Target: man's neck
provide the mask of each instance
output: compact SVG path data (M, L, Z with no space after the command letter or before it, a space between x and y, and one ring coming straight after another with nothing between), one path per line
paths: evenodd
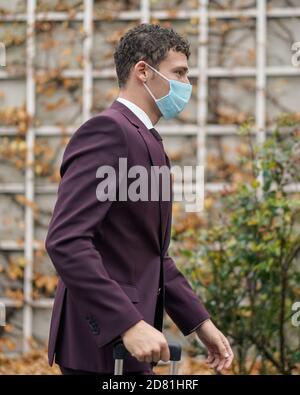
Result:
M120 90L118 97L128 100L133 103L137 106L139 107L147 114L151 121L154 126L158 121L159 119L156 113L150 108L141 101L139 101L136 99L136 95L132 95L127 92L121 92Z

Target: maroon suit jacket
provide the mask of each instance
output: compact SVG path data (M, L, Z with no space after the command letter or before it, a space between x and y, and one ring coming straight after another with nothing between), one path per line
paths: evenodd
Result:
M113 373L112 347L119 335L142 319L161 330L164 309L186 337L200 323L210 316L186 279L177 268L173 260L168 254L170 238L172 199L168 201L99 201L96 195L96 189L100 182L96 175L98 167L104 165L114 166L118 176L118 161L122 156L128 159L128 168L134 165L140 165L147 169L149 176L151 165L170 165L162 145L133 112L120 102L114 101L109 108L82 124L72 136L65 150L60 170L61 178L56 202L45 242L46 249L55 267L59 277L51 320L48 353L50 366L54 360L63 366L76 369L108 373ZM124 364L124 371L149 370L151 364L140 362L130 355Z

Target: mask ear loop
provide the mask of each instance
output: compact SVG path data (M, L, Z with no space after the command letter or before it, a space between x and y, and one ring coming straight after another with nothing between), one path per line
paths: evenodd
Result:
M169 82L169 79L166 77L153 67L147 63L146 62L144 63L148 65L147 66L151 68L151 69L157 73L163 78ZM148 86L144 83L143 83L145 87L151 96L154 100L155 101L159 100L157 99L156 99L150 90Z
M151 69L157 73L163 78L169 82L170 80L166 77L153 67L150 65L146 63Z
M152 93L147 85L143 82L143 84L155 102L157 100Z

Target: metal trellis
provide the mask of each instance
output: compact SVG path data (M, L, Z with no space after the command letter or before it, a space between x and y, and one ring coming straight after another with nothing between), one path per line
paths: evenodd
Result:
M266 139L266 77L295 76L300 76L300 68L289 66L266 66L266 29L268 18L291 18L300 17L300 7L267 8L265 0L257 0L257 7L243 10L210 10L208 6L208 0L199 0L198 10L180 10L172 17L168 11L155 11L150 9L150 0L140 0L140 9L135 11L123 11L112 15L116 20L149 22L152 18L160 20L168 19L177 20L187 20L191 18L198 18L198 42L197 67L191 69L190 76L198 79L197 104L197 124L188 124L177 126L160 126L160 132L164 135L189 135L197 137L197 163L205 166L206 146L206 137L216 135L220 136L237 134L237 125L212 125L207 123L207 109L208 84L210 78L219 78L252 77L256 78L256 105L255 114L257 130L253 131L261 143ZM210 18L221 19L238 19L244 17L256 19L256 67L208 67L208 49L209 23ZM51 308L54 302L50 297L38 300L32 300L33 263L34 251L39 248L39 244L34 238L34 217L33 208L29 205L25 205L25 221L24 246L13 240L0 240L0 250L14 252L19 251L24 253L26 261L23 286L24 293L23 316L23 353L27 352L30 347L30 339L32 335L33 308ZM92 89L94 80L115 79L115 71L111 69L94 71L91 58L93 38L93 23L99 19L98 15L93 15L94 5L94 0L84 0L84 10L72 16L72 20L82 22L85 35L83 42L83 70L74 69L64 70L63 76L73 78L82 79L83 85L83 96L82 121L87 120L91 115L93 93ZM66 12L36 12L36 0L27 0L27 12L20 14L0 15L0 22L12 22L16 21L25 22L27 27L26 56L26 108L28 115L34 118L36 111L35 84L33 62L35 54L35 31L34 26L36 21L70 21L70 15ZM32 165L34 158L34 146L35 138L42 136L56 137L61 136L61 128L51 125L36 127L30 124L26 136L27 151L25 177L24 183L0 184L0 194L25 194L26 200L34 201L35 195L45 195L57 193L57 185L47 185L43 186L35 185L34 171ZM0 127L0 136L16 136L18 132L17 128L11 127ZM219 191L224 187L224 183L206 183L205 187L206 191ZM0 80L18 80L24 77L11 75L4 70L0 70ZM6 298L1 298L0 301L9 307L16 307L19 302ZM70 125L63 131L68 135L72 135L76 126ZM299 185L289 185L289 191L300 191Z

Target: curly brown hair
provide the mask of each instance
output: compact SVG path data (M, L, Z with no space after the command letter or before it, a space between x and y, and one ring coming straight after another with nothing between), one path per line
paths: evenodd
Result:
M120 88L125 86L130 74L132 67L139 61L143 60L150 64L151 66L156 67L165 59L169 50L172 49L178 52L185 54L188 60L191 53L190 50L190 43L171 28L163 27L157 24L152 24L142 23L127 31L121 38L115 49L114 56L116 71L118 79L118 84Z

